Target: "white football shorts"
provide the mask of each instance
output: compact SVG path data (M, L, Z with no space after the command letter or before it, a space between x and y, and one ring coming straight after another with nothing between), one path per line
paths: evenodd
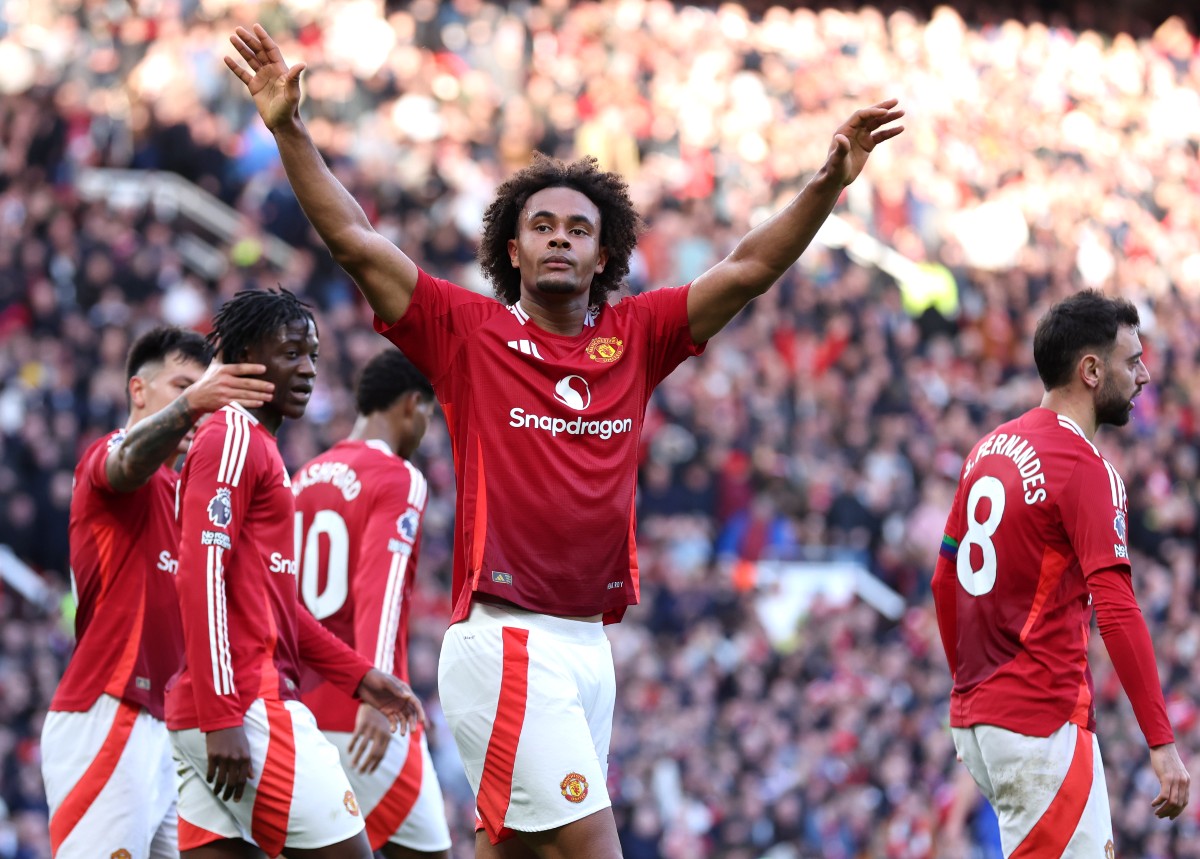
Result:
M445 635L439 663L439 697L477 801L477 814L493 845L513 836L513 831L537 832L557 828L611 806L606 784L615 692L615 679L610 645L601 622L580 621L476 602L467 620L451 626Z
M378 767L373 773L361 774L353 765L349 747L353 734L345 732L324 732L326 736L339 752L342 765L365 816L366 831L373 850L378 850L386 843L391 842L418 852L439 852L449 850L451 841L441 789L422 727L406 735L394 734Z
M52 711L47 714L41 735L42 771L50 813L51 850L55 859L110 856L120 859L177 859L176 814L177 778L171 752L170 736L164 723L137 706L103 693L87 712Z
M365 828L357 800L340 765L337 749L322 735L310 711L301 702L256 699L244 715L244 727L250 747L252 773L240 801L225 801L216 795L206 779L208 761L205 735L197 729L170 732L181 781L179 791L179 849L187 851L224 838L242 839L257 845L270 857L280 856L285 846L301 849L318 848L340 843Z
M1114 855L1111 816L1101 755L1095 734L1068 722L1047 738L1023 735L994 726L978 725L968 728L951 728L957 752L999 818L1002 850L1006 859L1082 859Z

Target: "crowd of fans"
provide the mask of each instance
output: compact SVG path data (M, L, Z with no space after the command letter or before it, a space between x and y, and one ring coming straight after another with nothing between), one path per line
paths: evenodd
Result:
M870 857L920 859L998 856L994 820L956 760L946 724L949 685L927 586L962 457L984 430L1040 400L1029 346L1034 322L1050 302L1084 285L1122 293L1140 306L1152 386L1138 401L1132 427L1097 438L1130 487L1130 538L1137 590L1152 629L1178 742L1193 774L1200 770L1200 724L1190 672L1200 652L1200 613L1195 584L1200 424L1200 51L1180 19L1113 35L1013 20L970 26L946 7L923 19L901 12L676 7L665 0L499 4L482 0L287 0L263 6L226 0L56 1L0 4L0 274L0 539L62 595L69 592L66 529L73 465L85 444L125 420L123 357L133 335L163 319L203 329L213 309L239 289L283 284L319 309L322 375L306 418L280 435L286 461L294 468L350 430L353 371L382 346L352 285L328 259L298 208L248 96L220 62L233 28L260 18L292 59L306 61L304 113L315 140L376 225L430 271L483 291L473 244L494 185L538 150L562 157L592 154L627 177L648 226L627 287L633 292L689 281L796 190L824 157L832 129L855 108L894 95L908 111L907 132L876 153L837 211L847 227L897 250L910 264L890 265L867 250L814 245L776 288L662 385L647 416L639 513L643 604L611 631L620 685L609 782L628 859ZM0 595L0 859L49 856L37 741L46 706L71 647L70 599L49 616L8 588ZM472 856L472 802L436 703L436 657L447 615L453 483L448 438L438 424L417 457L432 485L411 647L414 685L427 701L458 856ZM1200 858L1198 814L1164 825L1150 811L1156 784L1133 716L1095 635L1093 663L1119 854ZM236 237L216 240L225 272L198 274L181 245L195 227L149 207L81 194L79 177L95 166L177 172L243 215ZM762 574L771 560L859 562L905 599L898 621L862 603L817 597L788 636L769 633L760 608L779 585ZM262 253L267 232L296 248L282 267Z

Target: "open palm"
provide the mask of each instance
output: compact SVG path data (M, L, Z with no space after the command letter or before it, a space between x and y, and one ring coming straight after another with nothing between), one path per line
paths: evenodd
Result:
M300 97L299 77L305 66L302 62L288 67L278 46L263 27L256 23L252 31L240 26L230 38L231 43L249 67L249 71L230 56L224 58L227 66L247 87L266 126L273 130L292 120L297 114Z
M829 174L844 186L854 181L861 172L876 145L899 134L904 130L903 126L891 126L887 125L904 116L904 111L896 108L898 100L890 98L871 107L858 110L835 131L825 168Z

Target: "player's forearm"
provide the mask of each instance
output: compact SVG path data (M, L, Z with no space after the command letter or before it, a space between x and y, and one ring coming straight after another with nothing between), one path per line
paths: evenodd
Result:
M336 260L344 266L353 261L365 234L373 230L361 206L331 172L298 116L294 121L272 130L288 180L305 214Z
M809 245L835 206L843 187L822 172L817 174L788 205L745 235L728 258L728 262L739 267L739 280L747 291L760 294L766 291L800 256Z
M935 610L939 633L952 678L956 675L956 639L957 633L956 620L957 578L953 563L943 556L939 556L931 583L931 588L935 597Z
M301 659L331 684L354 697L362 679L374 666L354 649L325 629L303 605L297 605L299 655Z
M1106 571L1089 577L1099 629L1115 671L1130 701L1136 718L1149 746L1155 747L1174 742L1174 736L1167 716L1151 640L1144 618L1133 596L1128 574L1122 572Z
M164 409L139 421L129 430L124 439L109 455L105 464L106 474L113 489L118 492L131 492L145 484L157 470L174 456L180 443L196 421L185 395L181 395Z

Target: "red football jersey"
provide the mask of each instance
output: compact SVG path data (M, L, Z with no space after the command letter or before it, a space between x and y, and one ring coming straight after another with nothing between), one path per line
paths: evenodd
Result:
M531 321L518 302L511 307L421 272L407 313L390 328L376 317L375 329L397 345L433 383L452 437L457 487L453 622L467 617L473 593L488 594L540 613L567 616L605 615L606 622L618 622L626 607L638 601L638 569L634 533L638 443L647 402L655 386L683 360L704 350L691 339L686 307L688 287L667 288L629 298L589 316L580 335L565 336L545 331Z
M292 488L273 435L245 410L233 404L217 411L197 432L184 466L180 487L181 540L177 581L185 644L185 665L167 693L167 723L174 730L198 727L205 732L241 725L245 711L255 699L298 699L299 667L303 660L351 696L371 665L327 632L297 601L295 548L297 537Z
M1087 577L1104 569L1129 569L1126 535L1127 498L1122 479L1071 419L1039 407L996 429L978 443L964 463L941 549L947 575L958 575L954 590L935 588L936 607L941 620L953 619L952 639L955 681L951 701L951 724L959 728L988 723L1030 736L1047 736L1068 721L1094 731L1093 690L1086 654L1093 612Z
M383 671L408 681L407 644L409 601L418 564L420 532L428 492L426 479L415 466L394 454L382 440L344 440L297 471L291 480L301 537L299 560L300 592L306 606L326 628ZM302 700L312 711L321 730L351 732L354 728L358 702L308 669L303 674Z
M130 493L113 492L104 467L108 454L125 437L122 429L97 440L86 450L75 471L69 528L70 559L78 606L75 621L77 645L49 708L58 711L86 711L103 692L141 707L159 719L164 718L164 689L182 661L183 642L174 580L177 564L178 528L173 514L178 476L169 466L160 467L145 485Z

